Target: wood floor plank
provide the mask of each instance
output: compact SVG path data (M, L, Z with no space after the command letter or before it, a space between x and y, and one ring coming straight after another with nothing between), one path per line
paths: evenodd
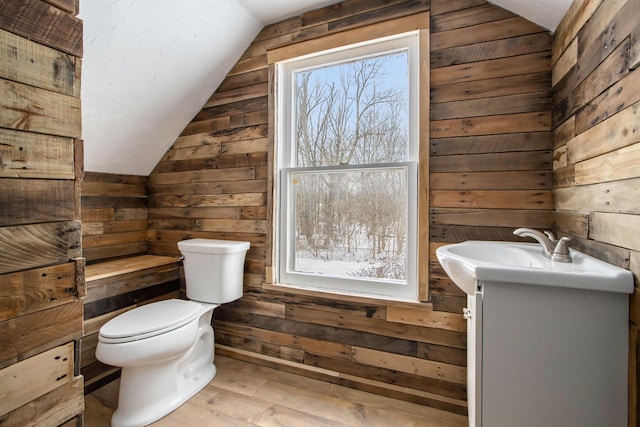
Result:
M316 416L298 410L294 410L284 406L278 405L274 405L269 408L258 416L250 419L251 425L255 425L263 427L295 426L304 427L349 427L351 424L346 424Z
M387 411L389 413L403 413L420 420L433 420L435 426L441 421L453 426L467 426L467 417L465 416L444 411L438 409L401 400L388 398L380 395L366 392L359 390L332 384L330 387L329 394L335 397L353 402L359 404L377 408ZM426 424L431 426L432 424Z
M176 427L187 426L210 427L220 426L241 427L246 427L251 426L251 424L225 414L216 412L204 407L190 404L189 411L175 411L164 417L159 421L150 425L157 427Z
M362 407L351 402L346 401L328 395L307 390L291 388L286 385L275 382L269 381L256 392L256 397L278 404L282 404L290 409L301 411L320 417L326 417L330 420L348 425L355 426L366 425L366 419L361 411ZM331 407L331 411L327 411L327 406ZM295 395L291 393L295 390Z
M439 426L446 427L467 426L467 417L412 403L365 392L222 356L216 355L216 364L219 372L211 383L181 407L151 425L155 427L188 427L192 426L207 427L344 427L430 427ZM111 415L117 404L118 382L112 382L86 396L85 420L91 427L108 427Z
M267 410L272 404L255 398L220 387L209 384L203 391L195 396L189 403L198 406L206 408L215 413L222 414L242 421L246 421L250 418L257 416Z
M227 357L216 358L216 364L219 370L229 369L233 371L263 378L267 378L271 381L275 381L293 386L299 388L314 390L325 393L329 393L329 391L332 386L330 383L312 378L302 376L276 369L249 363Z
M259 376L254 376L233 370L218 369L215 379L215 384L216 386L228 391L237 393L248 396L253 396L262 386L267 381ZM218 363L216 359L216 364Z

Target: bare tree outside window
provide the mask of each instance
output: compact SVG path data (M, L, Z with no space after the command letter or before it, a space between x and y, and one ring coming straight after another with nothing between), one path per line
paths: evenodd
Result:
M408 161L409 149L409 112L408 51L390 53L296 72L294 76L295 133L294 138L295 167L305 169L291 173L292 201L295 206L295 247L293 254L295 272L342 276L407 283L408 180L406 168L392 165Z

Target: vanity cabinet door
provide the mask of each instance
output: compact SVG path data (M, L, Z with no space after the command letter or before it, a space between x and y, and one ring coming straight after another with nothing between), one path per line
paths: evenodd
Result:
M483 286L481 339L482 357L481 380L482 425L489 427L533 427L546 426L591 427L614 426L625 427L627 418L626 380L627 348L627 294L547 286L491 282L485 282Z

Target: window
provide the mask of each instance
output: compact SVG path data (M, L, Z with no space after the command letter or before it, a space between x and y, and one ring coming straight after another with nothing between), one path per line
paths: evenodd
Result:
M415 300L417 296L417 231L419 35L416 31L287 60L277 64L278 87L277 104L278 123L277 146L279 175L277 184L279 221L277 236L278 282L286 285L383 297Z

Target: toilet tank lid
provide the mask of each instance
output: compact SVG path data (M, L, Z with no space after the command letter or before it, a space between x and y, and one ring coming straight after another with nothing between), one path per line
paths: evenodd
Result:
M249 242L234 241L226 240L220 240L196 238L196 239L183 240L178 242L178 247L181 252L195 252L206 253L221 254L239 252L248 250L250 246Z

